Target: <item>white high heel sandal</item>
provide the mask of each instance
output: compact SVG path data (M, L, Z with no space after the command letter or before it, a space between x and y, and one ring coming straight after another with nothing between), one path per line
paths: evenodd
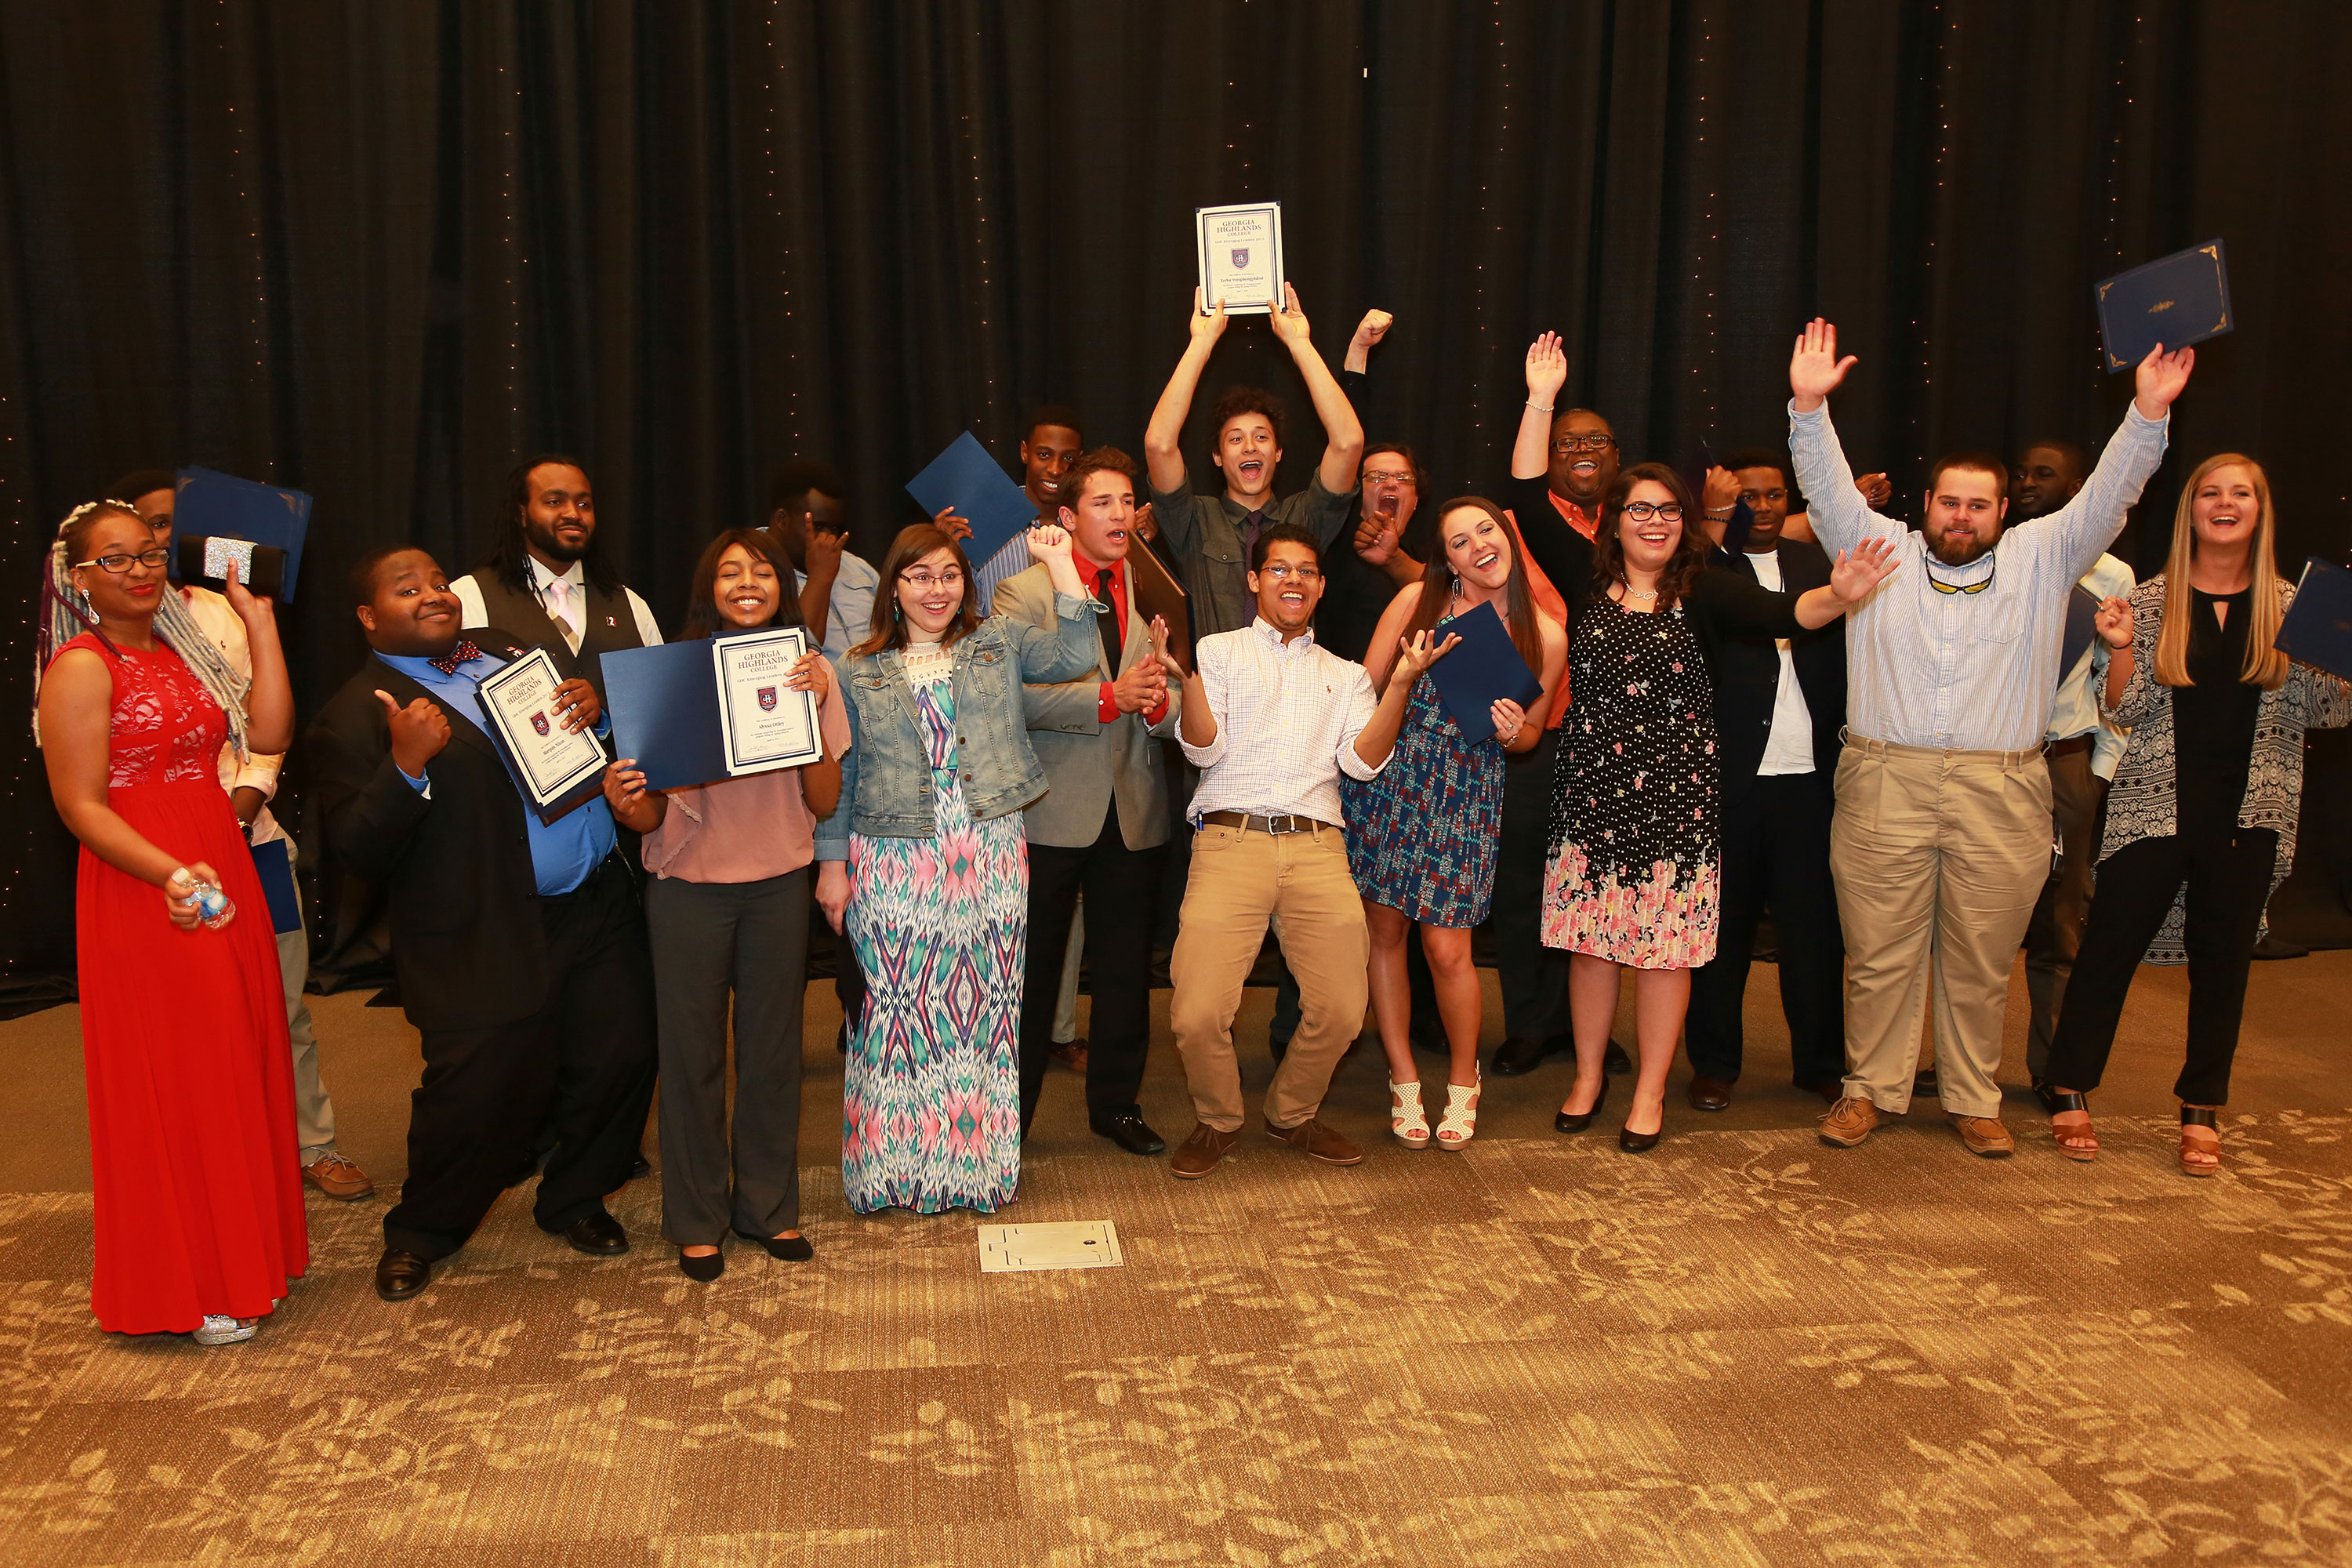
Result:
M1477 1105L1483 1084L1482 1079L1470 1086L1447 1085L1447 1105L1440 1119L1436 1132L1437 1142L1444 1148L1457 1149L1475 1138Z
M1393 1100L1391 1110L1391 1132L1405 1146L1415 1149L1426 1148L1432 1135L1422 1101L1419 1080L1399 1085L1391 1079L1388 1085Z

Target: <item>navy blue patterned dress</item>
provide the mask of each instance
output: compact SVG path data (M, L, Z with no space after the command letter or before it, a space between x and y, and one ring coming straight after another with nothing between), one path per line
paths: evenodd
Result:
M1470 745L1439 698L1433 682L1424 678L1415 684L1394 750L1385 768L1369 783L1340 777L1349 870L1363 897L1402 911L1418 923L1440 927L1470 929L1486 919L1491 903L1504 791L1505 760L1499 742L1492 738Z

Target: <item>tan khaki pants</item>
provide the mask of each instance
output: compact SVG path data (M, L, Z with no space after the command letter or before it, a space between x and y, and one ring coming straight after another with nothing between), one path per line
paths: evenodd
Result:
M2051 778L2039 750L2012 752L1933 750L1850 739L1838 766L1831 854L1847 952L1846 1094L1866 1097L1892 1115L1907 1111L1929 979L1934 984L1936 1053L1941 1106L1957 1114L1996 1118L2006 996L2013 961L2051 863Z
M1337 1062L1360 1029L1366 1010L1369 941L1360 896L1349 871L1342 832L1333 826L1281 836L1212 824L1196 833L1171 967L1171 1018L1199 1121L1223 1132L1240 1129L1245 1112L1231 1026L1270 921L1301 993L1302 1021L1267 1090L1264 1115L1275 1127L1293 1127L1315 1116Z

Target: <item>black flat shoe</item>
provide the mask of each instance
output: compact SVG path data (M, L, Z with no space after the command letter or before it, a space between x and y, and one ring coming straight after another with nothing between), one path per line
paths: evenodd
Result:
M1612 1039L1605 1049L1603 1062L1604 1073L1614 1075L1622 1075L1632 1072L1633 1065L1629 1055L1622 1045Z
M1592 1106L1584 1113L1572 1113L1563 1110L1555 1114L1555 1131L1566 1134L1579 1133L1588 1129L1596 1114L1609 1096L1609 1082L1604 1075L1601 1090L1595 1097Z
M724 1270L724 1252L715 1252L707 1256L690 1256L681 1250L678 1257L678 1268L688 1278L699 1283L709 1283L720 1278Z
M430 1281L431 1263L419 1256L402 1249L387 1247L380 1258L374 1271L374 1288L380 1298L388 1302L404 1301L419 1294Z
M1165 1152L1167 1146L1163 1139L1144 1121L1139 1113L1125 1110L1091 1123L1091 1129L1097 1135L1112 1141L1127 1152L1140 1156L1156 1156Z
M740 1228L733 1231L736 1236L761 1247L772 1257L781 1260L796 1262L811 1260L814 1256L813 1244L804 1237L779 1238L743 1232Z
M630 1246L625 1230L608 1213L599 1210L551 1232L561 1237L576 1250L596 1257L612 1257L627 1253Z

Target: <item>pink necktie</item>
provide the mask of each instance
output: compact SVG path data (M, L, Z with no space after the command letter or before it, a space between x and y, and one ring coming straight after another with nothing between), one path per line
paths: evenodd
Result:
M565 635L567 642L576 650L580 634L571 608L571 585L566 578L551 579L548 585L550 595L553 601L554 617Z

